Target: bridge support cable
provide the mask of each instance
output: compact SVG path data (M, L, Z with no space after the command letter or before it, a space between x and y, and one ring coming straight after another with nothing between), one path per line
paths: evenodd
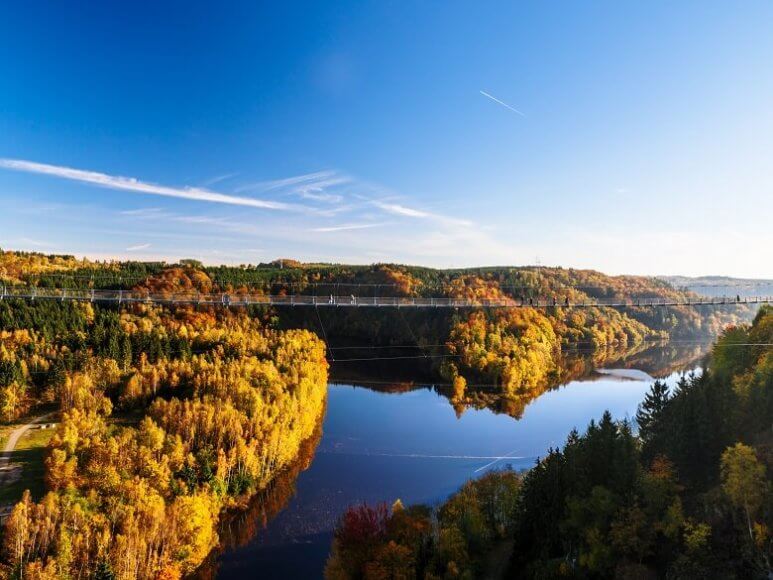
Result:
M426 359L430 358L426 350L422 347L418 338L413 331L411 325L409 324L402 311L398 307L397 311L400 317L407 328L412 339L415 343L417 348L423 355Z
M322 332L322 336L331 360L331 362L335 362L335 357L333 349L331 349L330 344L327 338L327 336L323 322L319 313L319 309L316 305L314 309Z

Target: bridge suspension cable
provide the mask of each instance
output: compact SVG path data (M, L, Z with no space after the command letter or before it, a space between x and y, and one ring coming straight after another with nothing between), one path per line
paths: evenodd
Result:
M326 346L327 351L330 352L331 361L335 361L335 357L333 352L330 348L329 343L327 339L327 334L319 312L319 308L314 308L315 312L322 332L323 340Z

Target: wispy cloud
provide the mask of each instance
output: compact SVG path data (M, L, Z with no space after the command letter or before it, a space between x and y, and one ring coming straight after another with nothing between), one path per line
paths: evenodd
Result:
M225 217L221 217L202 215L183 215L171 212L163 211L153 208L148 208L148 210L127 210L119 212L119 214L137 220L155 222L162 222L168 226L173 223L183 224L197 226L205 226L236 233L253 235L260 232L262 228L258 227L253 224L235 221ZM143 232L148 236L147 232Z
M171 216L176 221L192 224L200 224L221 225L225 223L229 223L229 220L222 218L206 216Z
M344 200L344 196L340 188L345 185L350 184L354 181L351 177L335 170L326 170L270 181L262 181L241 186L235 189L236 193L245 191L264 192L275 191L284 195L293 195L309 201L331 204L341 204ZM321 210L311 210L316 212Z
M233 252L235 257L246 248L264 247L266 253L289 253L311 259L363 261L374 251L411 261L423 258L456 260L474 249L485 249L487 256L503 255L485 232L468 220L447 215L439 204L425 205L420 196L408 196L389 188L334 169L253 184L254 194L222 193L199 187L171 187L108 174L28 161L0 158L0 168L66 179L95 186L139 193L223 204L215 208L189 205L188 210L169 207L158 197L134 197L135 207L110 211L97 205L84 211L73 211L72 220L82 220L79 232L98 226L117 243L115 249L127 256L197 255L209 250ZM267 220L256 220L243 210L245 206L285 210ZM112 218L93 219L107 212Z
M201 188L181 187L170 187L144 182L132 177L115 176L93 171L83 170L28 161L0 158L0 168L52 176L82 182L113 189L192 200L275 210L292 210L305 209L300 206L285 203L238 196L220 193Z
M383 211L399 216L423 219L428 219L440 222L448 225L465 226L469 226L473 225L471 221L415 209L401 204L378 200L373 200L371 203Z
M503 106L512 111L524 117L526 116L524 113L508 104L495 97L488 93L480 89L480 94Z
M334 226L313 228L313 232L335 232L353 230L367 229L372 228L388 225L384 223L365 223L363 224L345 224Z
M290 193L296 194L305 199L330 203L338 203L342 202L344 198L341 194L327 191L331 188L351 183L352 179L344 175L334 175L328 178L308 183L301 184L291 188Z
M151 217L154 218L163 217L167 213L160 208L151 207L149 208L141 208L130 210L125 210L118 212L122 215L133 217L143 218L147 218Z
M131 252L143 250L147 249L151 247L151 243L144 243L146 244L135 245L125 248L125 251Z
M232 173L227 173L215 176L205 181L203 184L204 187L209 187L216 184L227 180L237 176L239 172L230 172Z
M328 179L335 174L335 171L329 170L325 170L276 180L260 181L243 185L233 189L237 193L248 191L267 191L284 188L304 183Z
M390 203L379 201L373 201L373 205L389 213L402 216L418 218L428 218L432 216L429 213L411 208L395 203Z
M22 237L17 240L21 247L28 246L33 246L39 248L51 248L55 247L54 244L44 241L32 238L26 237Z
M310 200L331 203L339 203L343 201L343 196L336 194L326 193L323 191L308 190L304 191L298 192L300 196L304 198Z

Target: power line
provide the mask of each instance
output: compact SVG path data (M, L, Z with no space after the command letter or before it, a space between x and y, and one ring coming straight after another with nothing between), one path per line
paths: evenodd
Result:
M379 356L371 357L360 357L332 359L332 362L340 363L345 362L360 362L373 361L396 360L402 360L436 358L464 358L465 355L459 354L424 354L420 355ZM566 351L560 351L564 354L576 354L578 353L591 354L599 352L602 349L596 348L580 348ZM773 346L773 343L731 343L725 346Z
M450 342L444 343L428 344L394 345L364 345L332 346L328 348L331 350L378 350L401 349L426 348L436 348L457 346ZM711 345L715 339L695 340L665 339L644 339L640 341L631 341L626 344L629 346L635 346L643 344L663 344L664 346L673 345ZM601 348L606 345L613 346L618 346L618 343L598 343L592 340L586 340L584 341L574 341L562 345L562 348L570 348L575 345L590 344L598 344Z
M345 362L356 362L383 360L401 360L416 359L439 358L458 358L462 356L458 354L441 354L437 355L427 354L413 356L411 355L384 357L367 357L357 358L335 359L333 361L338 363Z

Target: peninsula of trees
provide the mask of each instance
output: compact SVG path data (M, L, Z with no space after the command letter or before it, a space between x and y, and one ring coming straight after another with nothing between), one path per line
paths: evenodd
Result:
M217 544L220 513L243 505L249 496L263 489L294 462L304 442L317 432L326 402L327 370L324 343L306 330L278 330L262 319L226 309L163 308L140 306L118 309L75 303L5 301L0 304L0 386L3 418L10 421L28 412L33 405L58 409L62 418L49 447L45 468L47 493L36 501L27 492L8 517L3 530L3 574L12 578L176 578L195 570Z

